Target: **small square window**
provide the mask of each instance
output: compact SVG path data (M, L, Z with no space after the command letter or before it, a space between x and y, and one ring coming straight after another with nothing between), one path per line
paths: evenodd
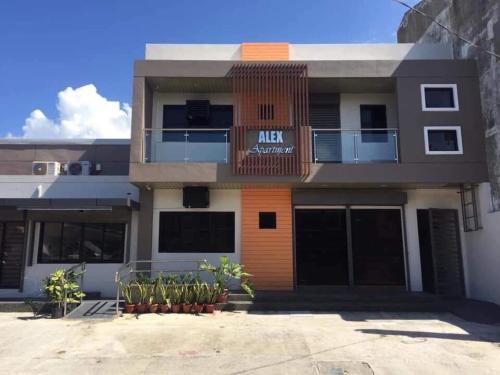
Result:
M458 103L457 86L456 84L421 84L421 89L422 111L458 111L459 109Z
M259 212L259 229L276 229L276 212Z
M426 154L439 154L443 155L448 154L463 154L462 138L461 133L461 128L457 126L430 126L424 128Z
M259 107L259 119L262 120L273 120L274 118L274 105L272 104L260 104Z

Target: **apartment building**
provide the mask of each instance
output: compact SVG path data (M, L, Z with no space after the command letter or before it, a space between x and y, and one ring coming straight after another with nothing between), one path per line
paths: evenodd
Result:
M230 45L146 45L146 59L134 62L132 135L130 145L96 140L90 144L48 144L4 142L0 146L0 198L3 226L2 257L10 256L9 233L15 232L18 244L19 272L14 275L4 295L33 295L40 277L56 266L90 260L84 289L110 296L114 294L113 273L126 262L140 260L145 268L159 269L169 262L172 269L186 269L187 263L204 259L215 263L222 254L245 265L258 290L294 290L320 286L429 292L449 296L467 296L469 282L466 264L470 258L463 233L480 229L480 205L475 194L475 186L487 180L477 68L474 60L455 60L447 46L418 44L366 45L308 45L281 43L246 43ZM39 176L35 173L37 162L67 164L57 176ZM70 161L89 161L92 168L86 176L69 176ZM9 273L6 261L0 269L0 279ZM112 245L107 244L108 222L111 226Z
M463 233L480 227L473 185L487 180L476 64L471 60L453 60L449 48L438 45L302 45L282 43L244 43L240 45L146 45L146 59L134 63L133 117L129 179L142 191L140 208L137 258L154 261L201 259L213 261L222 254L244 264L252 275L259 290L291 290L310 286L379 287L453 295L467 295L467 256Z

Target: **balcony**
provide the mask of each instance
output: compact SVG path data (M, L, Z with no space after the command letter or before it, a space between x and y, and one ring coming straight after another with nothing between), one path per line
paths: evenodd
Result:
M313 159L315 163L351 163L355 164L362 163L398 163L398 134L397 129L372 129L368 130L328 129L315 129L313 132L313 151L314 155Z
M148 163L164 162L169 163L221 163L225 164L229 163L230 147L229 129L145 129L144 161ZM313 134L313 157L314 163L344 163L349 164L372 163L398 163L398 129L372 129L368 130L330 129L314 129Z
M145 129L144 162L149 163L163 162L170 163L228 163L230 151L229 148L229 129Z

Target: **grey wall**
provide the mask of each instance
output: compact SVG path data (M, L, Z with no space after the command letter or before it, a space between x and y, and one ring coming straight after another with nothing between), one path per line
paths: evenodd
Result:
M32 175L32 161L57 161L63 163L70 161L90 161L93 163L100 163L102 167L101 175L128 175L130 151L130 145L126 144L84 144L80 145L76 144L71 145L55 144L16 144L2 143L0 146L0 175Z
M450 33L432 23L426 18L412 12L408 12L403 19L398 31L398 41L402 43L414 42L425 43L446 43L450 45L455 58L477 59L482 111L484 119L484 130L482 134L485 138L489 175L495 206L500 210L500 81L500 59L494 57L464 43L458 39L451 36ZM432 15L467 39L478 43L484 48L500 54L500 2L496 0L425 0L418 3L417 8Z
M398 120L400 132L400 158L402 163L456 163L485 162L484 139L482 132L483 123L482 118L477 77L473 76L444 76L438 77L402 77L397 79ZM461 127L463 143L463 155L425 155L424 126L448 125ZM459 103L459 111L439 112L430 111L428 112L422 111L420 84L446 83L457 84L457 88Z

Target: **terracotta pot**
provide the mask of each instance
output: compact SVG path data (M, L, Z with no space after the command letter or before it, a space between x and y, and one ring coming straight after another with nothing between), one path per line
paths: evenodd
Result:
M148 309L150 313L156 313L158 309L159 304L148 304Z
M193 307L195 313L198 314L202 313L204 306L203 304L194 304Z
M171 307L172 314L173 313L179 313L181 310L181 305L179 304L173 304Z
M135 307L135 311L138 313L145 313L146 309L146 304L136 304Z
M215 309L215 305L213 304L206 304L205 307L205 312L210 314L214 313Z
M183 313L191 313L192 308L192 304L184 304L183 303L182 308Z
M129 314L133 313L135 309L135 305L133 304L125 304L125 310L124 308L125 313Z
M170 311L170 306L167 304L162 304L161 303L160 308L161 313L169 313Z

